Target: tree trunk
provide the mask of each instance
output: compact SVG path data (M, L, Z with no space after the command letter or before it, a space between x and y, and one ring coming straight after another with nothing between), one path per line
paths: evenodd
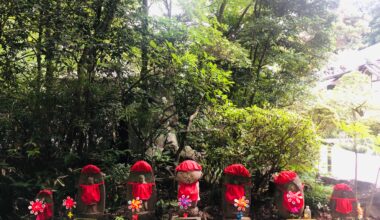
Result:
M358 154L356 150L355 152L355 199L357 199L357 194L358 196L357 189L357 183L358 167Z
M142 34L141 51L141 57L142 63L141 72L141 76L144 77L148 72L148 0L142 0L142 23L141 30Z

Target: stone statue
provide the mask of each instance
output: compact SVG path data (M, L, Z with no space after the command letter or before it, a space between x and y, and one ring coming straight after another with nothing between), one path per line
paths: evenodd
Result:
M202 167L196 162L192 160L185 160L176 167L176 179L178 182L178 192L177 197L180 202L180 207L185 207L178 212L183 215L187 216L195 217L199 215L199 211L197 205L198 201L200 200L199 189L199 180L202 176Z
M352 217L356 216L357 204L354 193L351 187L346 184L342 183L341 184L337 184L334 186L332 195L330 199L330 207L332 215L333 218L337 218L344 219L347 217Z
M78 203L78 209L77 207L79 217L94 218L100 218L104 215L105 205L105 190L103 174L97 166L90 164L82 168L81 173L79 180L79 189L78 194L79 199L77 199Z
M296 218L301 217L304 209L304 200L303 187L302 183L297 174L293 171L283 171L273 176L273 182L276 184L275 201L279 214L283 218Z
M232 164L224 169L223 183L222 190L223 195L222 196L222 204L223 218L224 220L241 219L245 219L249 220L249 209L248 207L243 210L239 210L239 206L238 208L236 199L237 200L244 198L244 200L250 201L251 197L251 175L244 165L240 164Z
M48 189L43 189L45 190L41 190L37 195L36 198L40 200L40 201L44 201L45 205L45 207L42 213L40 213L36 216L36 220L49 220L53 219L54 215L54 209L53 194L52 190Z
M152 167L145 161L142 160L138 161L131 167L130 174L127 181L127 200L130 201L137 198L142 201L142 206L141 210L137 214L139 219L155 219L155 204L157 199L156 196L156 191L155 180ZM131 211L128 215L131 218L133 214Z

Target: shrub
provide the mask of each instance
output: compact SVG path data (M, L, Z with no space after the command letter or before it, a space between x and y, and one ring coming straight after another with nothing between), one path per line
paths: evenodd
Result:
M302 175L302 179L304 183L307 187L304 193L305 200L305 204L309 206L312 212L312 213L316 213L320 211L323 207L327 207L329 202L329 199L332 193L332 187L323 185L320 181L314 179L309 175L305 174L307 175Z
M311 121L293 113L278 109L264 109L256 107L244 108L229 107L222 110L220 114L215 114L211 122L215 128L219 128L214 133L206 135L205 142L206 154L203 164L208 171L205 175L205 180L210 181L217 182L222 173L223 168L232 163L242 163L249 169L253 171L254 193L259 193L266 189L272 174L283 169L310 170L318 156L318 142L314 127Z

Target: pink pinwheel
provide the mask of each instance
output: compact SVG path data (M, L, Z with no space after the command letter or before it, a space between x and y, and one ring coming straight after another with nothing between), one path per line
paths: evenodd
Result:
M63 207L64 205L66 209L71 209L76 207L76 203L73 198L72 198L69 196L67 196L66 199L63 200Z
M45 203L44 202L39 200L39 199L34 200L36 201L30 201L30 205L28 206L28 210L29 209L31 214L38 215L39 213L43 213L45 207Z
M178 200L178 205L179 205L181 209L187 209L190 205L191 207L191 203L192 201L189 197L189 196L182 195Z
M294 205L301 203L301 201L303 198L302 193L299 191L295 193L291 191L288 191L287 196L286 194L287 200L288 202Z

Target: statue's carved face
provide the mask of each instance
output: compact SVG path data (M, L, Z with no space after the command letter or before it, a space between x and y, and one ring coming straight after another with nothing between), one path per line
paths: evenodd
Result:
M94 178L90 176L89 176L87 180L88 184L94 184Z
M297 186L298 185L296 185L292 182L291 182L288 184L288 188L287 186L288 191L295 192L299 191L299 190Z
M145 176L143 175L139 175L139 182L142 183L146 183L145 178Z
M176 180L179 182L189 184L193 183L199 180L202 176L202 172L200 171L189 171L187 172L177 172L176 176Z

